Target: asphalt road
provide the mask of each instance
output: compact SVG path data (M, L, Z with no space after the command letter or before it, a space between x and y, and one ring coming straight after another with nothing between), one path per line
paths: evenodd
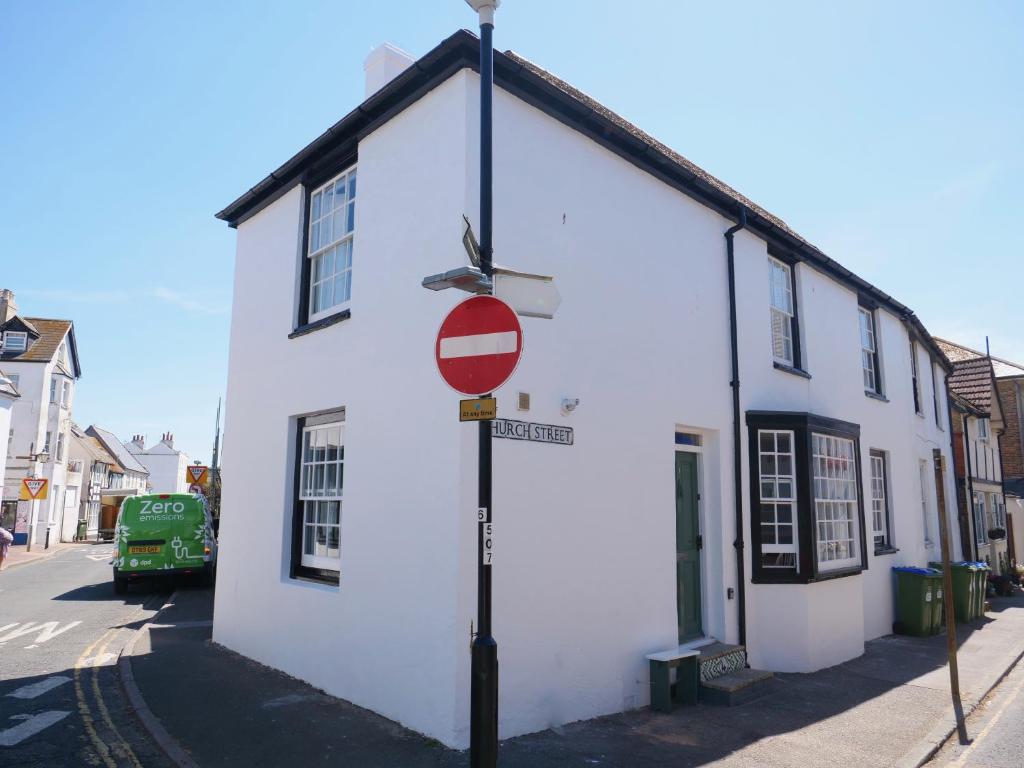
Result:
M170 586L133 585L128 595L114 596L111 584L111 544L83 544L45 559L0 572L0 764L6 768L26 766L85 766L107 768L160 768L171 765L140 726L122 693L116 665L117 655L139 624L153 615L170 592Z
M937 768L1020 768L1024 762L1024 664L1020 661L967 720L968 745L961 745L955 733L928 765Z

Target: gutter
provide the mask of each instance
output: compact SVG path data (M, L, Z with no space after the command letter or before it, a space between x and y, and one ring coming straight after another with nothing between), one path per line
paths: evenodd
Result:
M745 574L741 461L740 381L739 368L736 294L734 234L747 226L747 215L745 207L740 207L739 222L724 233L727 245L727 256L729 293L731 364L731 378L733 418L733 468L736 536L733 545L736 552L738 631L738 644L746 646Z

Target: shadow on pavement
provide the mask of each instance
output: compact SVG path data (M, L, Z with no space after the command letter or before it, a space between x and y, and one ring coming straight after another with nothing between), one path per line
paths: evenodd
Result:
M566 766L697 766L724 760L729 766L877 766L891 764L950 711L944 634L926 638L887 636L868 643L863 657L812 674L779 674L769 696L732 708L698 704L661 715L643 708L503 741L499 752L502 767L552 768ZM212 595L196 592L176 597L177 604L160 615L158 628L150 629L139 642L132 661L136 681L155 715L200 765L237 766L284 765L292 762L366 766L459 766L467 764L467 754L448 749L393 722L211 643L210 626L172 626L212 617ZM984 649L1004 646L1004 638L1024 631L1024 611L991 630L995 618L957 626L959 643L982 638L960 653L960 666L969 675L994 659ZM1009 608L1024 608L1024 596L996 600L993 609L997 615Z

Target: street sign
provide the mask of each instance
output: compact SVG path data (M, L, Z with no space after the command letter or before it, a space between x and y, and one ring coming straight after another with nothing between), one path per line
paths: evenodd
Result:
M206 485L208 478L208 467L201 465L189 465L187 468L187 474L193 485Z
M460 401L460 421L476 421L491 420L496 417L496 398L480 398Z
M572 427L528 422L506 419L497 419L492 422L492 437L554 444L570 446L574 445L574 431Z
M561 297L553 277L521 272L497 266L494 269L494 295L509 304L521 316L552 319L561 302Z
M19 500L43 500L47 499L48 491L48 480L44 478L23 478L19 496Z
M441 376L449 386L462 394L476 396L494 391L509 379L517 366L522 353L523 337L521 326L514 310L501 300L489 295L481 295L467 298L455 306L448 314L439 329L435 344L435 359Z

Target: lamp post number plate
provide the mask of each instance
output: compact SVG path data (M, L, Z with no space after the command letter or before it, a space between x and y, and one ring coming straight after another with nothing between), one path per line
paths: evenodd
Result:
M482 565L489 566L493 563L494 540L492 523L481 523L483 527L483 538L482 561Z

